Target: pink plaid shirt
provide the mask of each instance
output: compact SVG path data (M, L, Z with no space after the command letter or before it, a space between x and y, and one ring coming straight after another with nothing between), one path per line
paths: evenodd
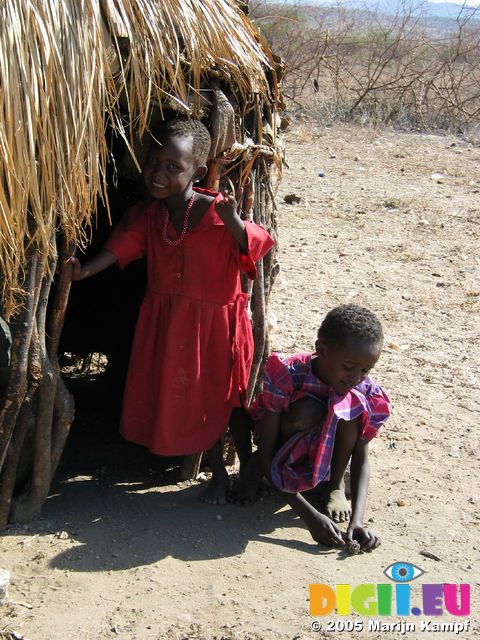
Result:
M263 379L263 389L249 410L253 419L257 423L262 419L265 410L277 413L287 412L291 403L305 396L313 396L326 401L328 410L327 416L321 428L311 431L301 432L293 436L282 446L273 459L271 471L273 481L280 490L291 493L301 492L313 488L319 483L330 478L330 468L337 425L340 419L348 421L360 417L362 428L361 439L367 442L377 435L379 429L388 418L391 412L390 400L382 388L368 377L344 396L337 395L333 389L315 376L312 370L311 362L313 353L302 353L287 357L273 353L266 363Z

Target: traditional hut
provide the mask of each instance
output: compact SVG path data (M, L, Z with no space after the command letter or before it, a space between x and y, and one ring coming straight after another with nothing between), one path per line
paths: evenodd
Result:
M281 153L276 137L276 115L280 102L278 86L280 66L246 16L248 3L227 0L4 0L0 7L0 236L1 314L8 322L12 336L9 376L2 392L0 419L0 529L9 521L26 522L40 513L65 444L74 415L74 402L63 381L59 361L59 343L70 293L69 256L94 242L101 220L110 220L118 175L139 177L143 137L159 121L175 111L202 119L210 129L213 141L205 186L215 188L227 178L233 185L243 215L275 231L271 182L272 168L281 164ZM252 392L266 349L265 307L275 270L272 253L260 264L251 299L256 349L250 387ZM14 496L18 466L27 433L33 443L28 480Z

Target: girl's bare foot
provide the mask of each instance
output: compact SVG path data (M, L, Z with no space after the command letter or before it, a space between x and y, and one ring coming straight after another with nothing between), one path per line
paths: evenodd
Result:
M225 505L226 503L228 484L228 475L226 472L223 474L213 474L209 484L203 493L201 494L200 499L203 503L214 505Z
M244 479L241 477L236 477L230 490L228 496L229 502L244 506L249 506L255 503L258 497L259 482L255 479Z
M264 477L259 480L256 478L243 479L242 477L237 477L234 481L232 486L228 494L228 501L232 503L244 506L251 506L256 502L272 496L276 494L275 490L268 480Z
M349 501L348 501L342 488L338 488L331 491L326 501L324 509L325 513L336 523L349 521L351 513L351 509Z
M226 502L229 478L223 460L223 440L221 437L208 452L208 459L209 465L212 471L212 476L209 484L200 497L201 501L207 504L216 505L225 505Z
M262 475L258 459L258 455L255 451L250 457L247 463L241 467L240 476L236 478L229 493L228 498L230 502L244 506L249 506L255 503L261 497Z

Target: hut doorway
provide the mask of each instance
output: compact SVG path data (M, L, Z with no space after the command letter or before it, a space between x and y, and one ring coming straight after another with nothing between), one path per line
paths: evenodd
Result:
M60 364L68 387L75 387L77 383L84 379L103 388L103 397L114 413L118 414L137 314L146 286L146 265L144 259L131 264L123 271L114 266L90 278L72 283L59 345ZM108 206L99 202L96 220L90 232L91 237L86 252L77 251L77 256L83 264L97 254L126 210L143 198L141 180L123 176L117 179L117 167L121 166L122 158L125 154L125 146L118 139L109 146L112 159L108 166L107 188L106 195Z
M72 283L59 346L59 353L62 377L75 402L75 416L58 471L58 480L62 483L76 476L89 476L100 482L105 479L105 474L114 472L118 480L128 481L136 477L140 469L162 473L166 468L175 472L168 477L173 482L181 478L179 469L184 457L171 458L156 456L143 447L123 440L119 431L123 393L134 331L139 309L146 287L146 260L142 259L129 264L123 271L114 266L90 278ZM143 188L140 175L134 170L123 141L112 138L114 142L109 146L113 161L108 168L108 207L99 203L96 221L91 232L91 239L85 252L76 252L82 264L97 254L127 209L143 198ZM129 171L121 170L125 163Z
M130 351L136 320L146 284L146 260L138 260L123 270L113 267L88 279L72 283L59 349L60 362L63 379L75 402L75 416L59 470L64 479L71 474L96 476L100 470L111 466L115 457L119 458L120 467L124 469L125 475L129 473L125 466L128 460L119 432L122 398ZM140 181L121 179L117 186L110 186L107 192L111 221L105 206L99 206L95 227L92 231L91 243L85 253L76 253L82 263L97 254L127 208L142 198Z

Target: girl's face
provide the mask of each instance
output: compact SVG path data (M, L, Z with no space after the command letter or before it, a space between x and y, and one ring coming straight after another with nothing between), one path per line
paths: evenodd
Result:
M316 343L317 356L313 361L312 365L314 374L325 383L330 385L338 395L344 395L366 378L369 373L376 363L381 353L382 344L374 345L369 345L356 341L348 341L343 347L329 347L320 337Z
M159 139L159 144L152 145L143 169L143 182L151 197L155 199L167 199L184 194L188 198L191 194L191 186L194 180L203 178L207 170L206 166L198 166L196 159L192 155L193 138L190 136L186 137L176 136L166 136Z

